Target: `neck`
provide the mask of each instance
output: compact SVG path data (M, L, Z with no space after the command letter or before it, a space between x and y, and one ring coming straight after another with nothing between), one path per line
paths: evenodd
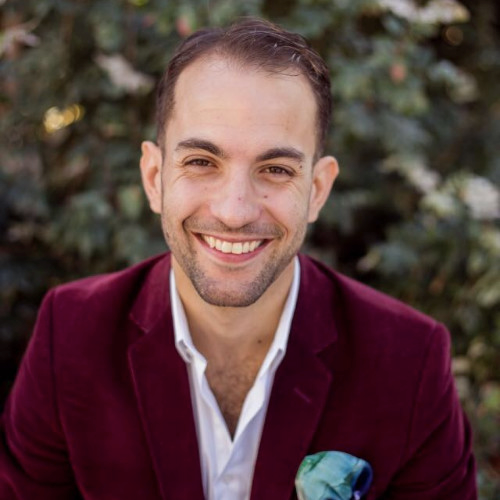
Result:
M172 265L175 275L177 290L183 304L193 342L200 353L213 362L222 364L229 354L233 360L265 356L272 342L292 283L294 270L294 261L290 263L280 275L254 304L246 307L218 307L205 302L198 294L187 276L172 255Z

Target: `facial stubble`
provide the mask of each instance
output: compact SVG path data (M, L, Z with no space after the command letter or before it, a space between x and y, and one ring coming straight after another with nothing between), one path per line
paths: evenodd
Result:
M280 252L279 245L285 236L285 232L277 225L249 224L237 230L227 228L219 221L209 223L200 221L196 216L190 216L182 222L182 238L186 243L185 248L171 236L175 233L169 229L171 219L163 203L162 212L162 226L166 241L174 257L200 297L209 304L220 307L247 307L258 301L278 278L290 263L299 250L305 238L307 222L302 220L296 233L288 245ZM239 278L240 269L228 266L224 269L228 276L222 281L209 276L200 263L199 253L194 246L195 233L211 234L229 234L233 237L251 235L254 239L256 234L262 234L266 237L273 236L268 245L278 246L270 254L254 278L250 281Z

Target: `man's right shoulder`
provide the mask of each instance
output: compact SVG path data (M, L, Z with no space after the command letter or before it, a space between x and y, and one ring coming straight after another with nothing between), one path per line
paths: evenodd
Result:
M160 288L168 288L168 282L170 266L170 253L155 256L125 269L114 272L92 276L57 286L50 291L45 298L42 308L50 303L53 318L71 325L77 329L82 326L81 322L93 323L93 318L98 318L105 323L128 314L141 299L145 295L150 295L150 291Z
M162 264L169 266L169 254L162 254L154 256L124 269L112 272L90 276L56 286L49 291L59 300L77 302L82 301L95 300L124 297L132 295L139 291L151 272L158 270L163 267Z

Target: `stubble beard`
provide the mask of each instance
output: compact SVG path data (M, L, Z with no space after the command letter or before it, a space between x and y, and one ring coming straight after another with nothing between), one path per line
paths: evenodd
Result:
M193 217L186 219L183 224L183 232L181 240L186 241L188 245L179 244L173 236L173 231L169 230L168 215L162 217L163 232L167 243L174 257L192 284L199 296L208 304L219 307L247 307L259 300L290 263L299 250L304 240L306 231L306 222L297 232L287 248L280 252L276 249L268 258L261 269L251 281L242 281L237 277L238 269L226 269L229 275L227 279L221 280L211 278L202 267L199 261L197 252L190 240L193 226L201 232L220 232L220 222L215 224L204 224ZM225 233L233 236L250 234L255 235L256 231L254 227L245 227L236 231L226 229ZM273 231L266 225L265 235L274 232L278 241L284 237L283 231L277 226L273 226ZM236 279L232 280L230 274L234 274Z

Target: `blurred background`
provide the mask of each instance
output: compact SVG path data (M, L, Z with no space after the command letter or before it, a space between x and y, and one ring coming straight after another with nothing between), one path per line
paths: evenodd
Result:
M262 16L306 36L330 64L335 112L327 149L340 161L341 174L319 222L309 232L306 251L344 273L391 294L445 323L453 336L453 367L460 396L474 427L481 500L500 499L500 3L496 0L267 0L198 0L170 2L163 0L0 0L0 409L7 394L35 320L40 300L49 287L83 276L122 268L165 249L158 221L150 212L141 189L138 162L141 139L154 139L154 88L176 44L198 27L224 25L242 15Z

